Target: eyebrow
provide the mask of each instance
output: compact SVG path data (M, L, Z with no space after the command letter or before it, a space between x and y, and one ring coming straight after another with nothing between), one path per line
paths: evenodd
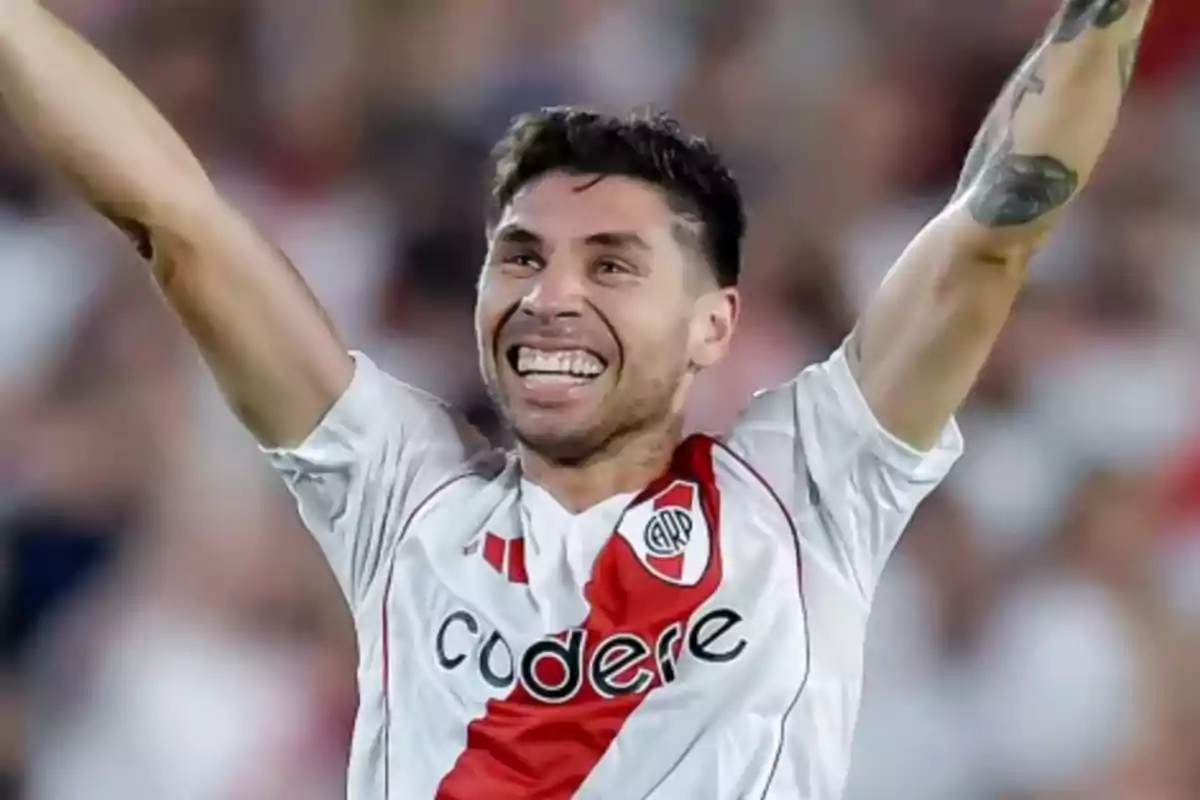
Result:
M515 224L508 224L497 231L495 235L495 240L515 244L542 245L543 241L542 237L531 231L525 228Z
M632 231L604 231L588 235L582 241L586 246L638 250L647 252L652 249L643 237ZM496 242L541 246L545 244L543 237L526 228L511 222L497 231L494 238Z
M646 251L650 251L651 247L643 238L634 232L624 231L610 231L591 234L584 239L585 245L621 249L628 249Z

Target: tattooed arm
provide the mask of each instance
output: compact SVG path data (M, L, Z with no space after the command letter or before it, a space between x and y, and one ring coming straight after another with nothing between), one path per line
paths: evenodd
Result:
M915 447L929 448L970 390L1008 314L1027 271L1029 261L1063 211L1089 178L1116 124L1120 106L1131 79L1136 51L1153 0L1067 0L1044 36L1015 73L989 115L968 156L957 191L949 206L919 234L894 266L851 338L851 363L866 399L885 428Z

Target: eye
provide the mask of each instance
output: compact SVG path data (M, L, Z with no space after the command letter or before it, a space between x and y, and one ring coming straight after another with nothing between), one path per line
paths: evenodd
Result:
M530 252L515 252L504 257L503 264L523 270L528 270L535 271L541 269L543 265L542 259L534 253Z
M595 262L595 270L598 274L606 276L615 276L632 274L636 271L629 265L622 261L612 258L603 258Z

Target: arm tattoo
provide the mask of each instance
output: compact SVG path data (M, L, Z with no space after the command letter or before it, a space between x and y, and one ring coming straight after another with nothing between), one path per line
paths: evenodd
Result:
M997 149L997 142L1001 139L1000 121L993 116L988 119L976 137L967 155L960 178L951 202L957 201L963 194L974 186L985 169L991 161L994 153Z
M139 256L146 261L152 261L154 257L154 249L149 229L146 225L134 219L114 214L106 214L109 220L132 241Z
M1057 159L1046 155L1022 155L1011 152L1011 139L1006 142L981 180L978 191L972 195L968 207L975 219L987 227L999 227L1023 225L1033 222L1067 203L1079 186L1079 174Z
M1133 81L1141 40L1139 36L1121 45L1118 51L1118 58L1122 90L1127 92Z
M1110 27L1124 17L1130 11L1130 0L1068 0L1052 36L1052 41L1057 43L1073 41L1086 30L1093 27L1102 29Z
M1029 95L1041 95L1047 86L1041 76L1042 59L1048 48L1076 41L1086 30L1108 29L1127 17L1134 5L1134 0L1065 0L1061 11L1047 36L1022 64L998 105L993 110L968 155L954 198L967 197L966 208L978 223L991 228L1028 225L1066 205L1081 186L1080 173L1049 153L1017 153L1013 122ZM1140 39L1134 38L1117 48L1118 76L1123 93L1132 81Z
M955 201L975 185L985 169L992 165L996 155L1006 145L1011 146L1011 134L1009 130L1012 119L1028 94L1041 94L1045 87L1044 82L1038 74L1037 69L1041 51L1040 47L1029 54L1018 70L1010 90L1012 99L1006 115L1002 108L1003 100L991 112L968 153L954 196Z
M1011 90L1011 102L1006 119L995 111L969 154L957 194L975 187L968 203L968 210L977 221L990 228L1029 224L1068 202L1080 184L1078 174L1058 159L1045 155L1030 156L1014 153L1012 122L1028 95L1041 95L1046 86L1038 71L1043 48L1039 47L1026 60L1019 70Z

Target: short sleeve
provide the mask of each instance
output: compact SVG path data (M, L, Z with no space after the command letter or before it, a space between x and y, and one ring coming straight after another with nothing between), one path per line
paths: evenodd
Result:
M933 449L923 453L893 436L876 419L852 374L844 345L826 361L809 367L787 385L757 394L731 434L730 446L744 458L772 485L796 520L799 533L806 543L851 582L867 601L871 599L884 566L919 503L941 482L962 452L963 441L956 421L950 419Z
M295 499L302 521L317 540L354 612L379 576L390 546L411 514L438 486L464 470L472 454L480 449L467 426L458 422L442 402L383 373L369 358L353 352L356 364L352 382L305 441L293 448L262 448Z

